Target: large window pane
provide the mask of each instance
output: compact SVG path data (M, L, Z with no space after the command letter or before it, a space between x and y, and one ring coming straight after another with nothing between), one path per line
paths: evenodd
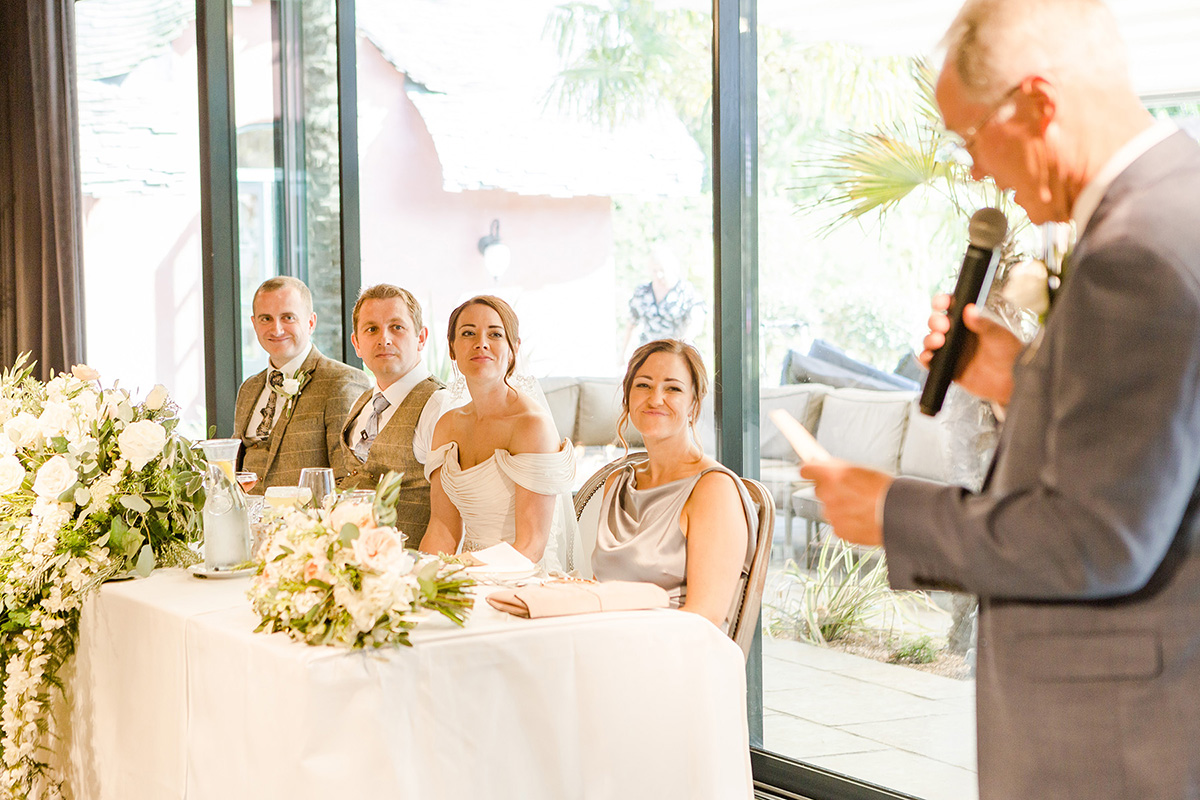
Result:
M125 388L146 393L156 382L166 385L180 406L184 429L189 435L203 436L205 400L200 244L200 212L196 56L193 2L185 0L82 0L76 4L81 176L84 200L84 277L87 358L108 382L118 379Z
M536 378L591 378L575 403L577 419L559 418L560 432L588 448L578 473L580 482L598 465L614 457L616 384L628 353L641 337L672 333L694 339L711 363L712 209L708 154L711 124L711 21L708 11L680 9L680 3L624 2L590 5L534 0L445 4L428 0L364 0L358 4L360 137L363 285L389 281L410 288L423 303L432 337L426 360L434 373L452 381L445 338L446 317L459 302L476 293L495 293L511 301L519 315L526 367ZM499 261L481 251L495 236L507 251ZM635 293L658 275L656 297ZM704 445L712 449L711 426Z
M763 408L782 406L811 426L835 454L904 474L978 487L994 446L996 424L988 407L954 391L935 420L913 413L912 400L923 376L910 360L924 332L930 294L951 287L965 246L966 218L983 205L1001 205L1016 232L1010 262L1063 249L1066 231L1028 226L1022 212L990 185L969 184L954 152L941 138L922 55L932 53L959 2L823 4L820 8L763 0L759 3L760 237ZM811 492L796 476L794 458L769 422L764 422L762 476L775 492L780 521L763 610L764 749L837 773L920 797L959 800L976 796L973 663L975 599L943 593L920 595L891 593L881 552L842 547L832 540ZM1134 80L1157 115L1194 127L1200 74L1187 52L1187 37L1200 23L1200 14L1171 3L1112 3L1130 41ZM851 179L871 179L886 208L849 213L870 192L848 196ZM1027 336L1034 322L1000 307Z
M326 355L342 357L340 195L338 136L336 22L333 0L243 0L234 12L234 57L238 166L238 183L243 375L250 375L266 367L266 355L256 341L251 321L253 292L262 281L280 273L305 279L312 292L319 321L313 340Z

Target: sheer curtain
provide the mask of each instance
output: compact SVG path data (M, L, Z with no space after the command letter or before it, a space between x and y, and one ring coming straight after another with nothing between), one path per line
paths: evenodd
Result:
M36 374L44 378L83 360L82 247L81 199L77 137L77 109L74 46L74 0L6 0L0 3L0 164L0 363L9 366L20 352L30 351L38 363Z

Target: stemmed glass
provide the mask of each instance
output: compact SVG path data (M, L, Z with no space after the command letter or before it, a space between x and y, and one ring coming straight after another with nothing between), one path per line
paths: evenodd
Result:
M238 471L235 476L237 482L241 487L244 492L249 493L257 483L258 476L255 472L249 471Z
M301 470L298 484L301 490L301 502L306 505L308 501L305 495L311 498L313 507L319 509L323 507L327 496L334 494L334 477L332 468L305 468Z

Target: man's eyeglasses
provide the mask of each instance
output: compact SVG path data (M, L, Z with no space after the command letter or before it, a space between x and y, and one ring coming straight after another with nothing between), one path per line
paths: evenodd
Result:
M971 151L977 138L986 126L999 117L1002 110L1011 109L1011 101L1014 95L1023 87L1020 83L1010 88L995 102L982 119L959 134L952 131L946 131L947 138L957 147L965 151ZM1012 114L1011 110L1005 112L1005 120Z

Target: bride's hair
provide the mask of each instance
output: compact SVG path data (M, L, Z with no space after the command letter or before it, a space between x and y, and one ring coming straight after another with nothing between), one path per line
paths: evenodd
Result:
M636 374L649 357L657 353L667 353L679 356L687 367L692 383L693 394L689 423L696 443L700 444L695 428L701 412L703 400L707 393L708 387L707 373L701 356L694 346L676 339L659 339L647 343L637 348L632 355L622 385L622 413L617 425L617 433L619 441L628 451L628 444L624 435L625 427L630 421L629 400Z
M510 351L509 363L505 373L505 384L515 371L517 351L520 342L517 316L510 305L499 297L488 295L479 295L466 301L452 311L449 318L447 338L451 359L454 360L454 345L456 337L458 319L465 310L473 305L484 305L496 312L500 319Z

